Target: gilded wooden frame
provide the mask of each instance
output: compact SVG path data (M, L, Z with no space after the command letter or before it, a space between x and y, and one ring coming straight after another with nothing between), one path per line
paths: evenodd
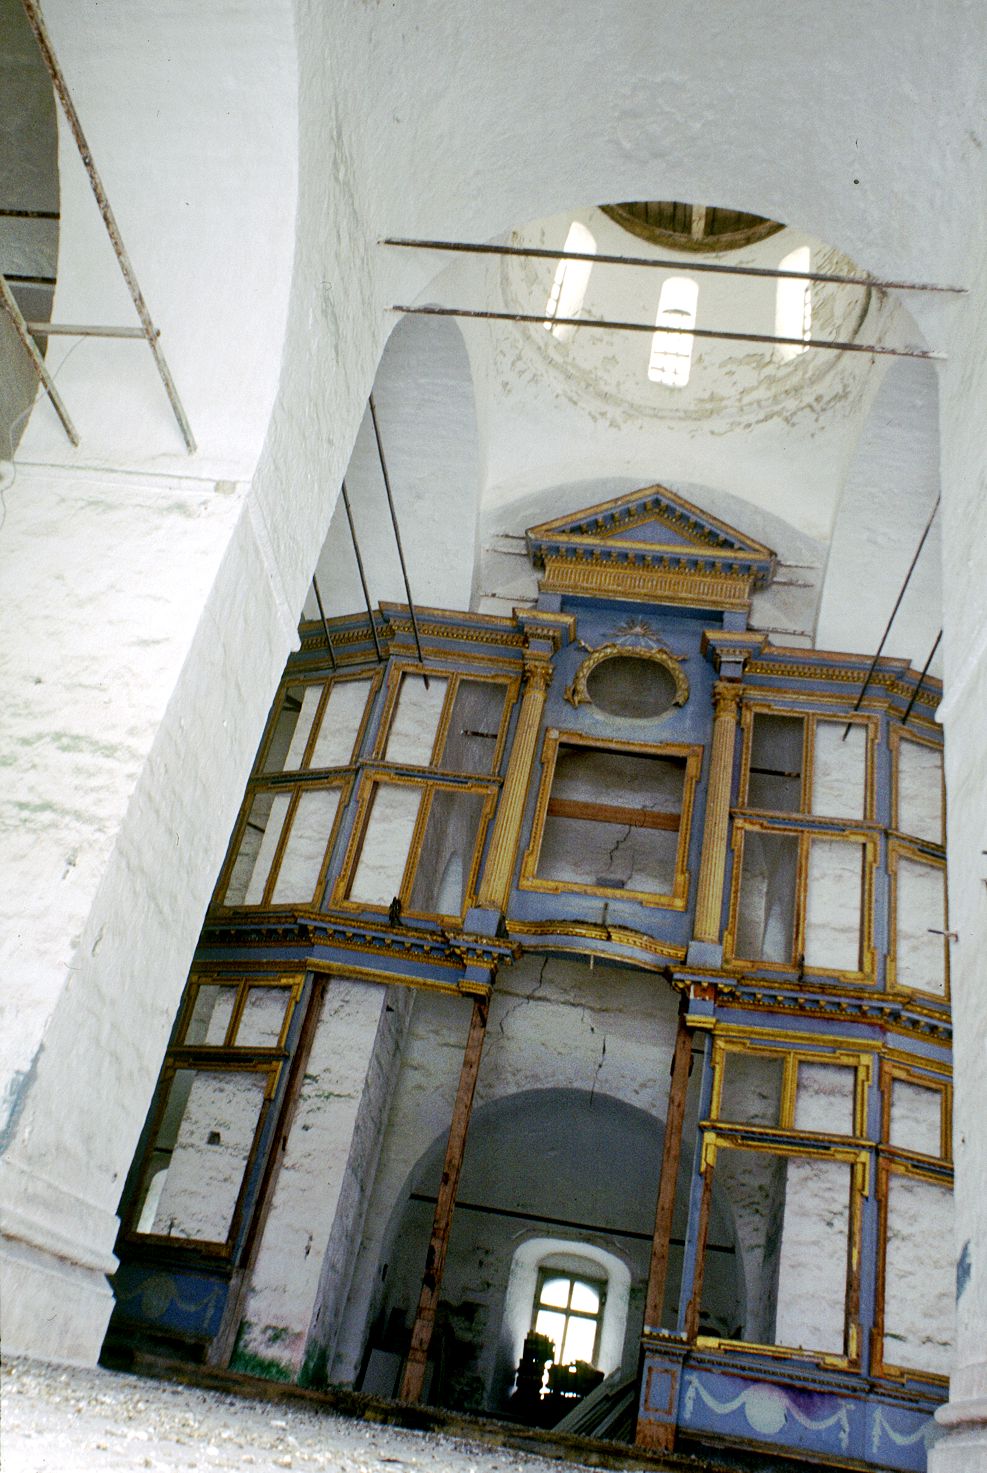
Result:
M887 982L888 990L937 1000L946 1003L950 1002L950 959L948 937L949 924L948 913L949 902L945 857L927 850L906 840L891 838L888 843L889 903ZM902 858L942 871L943 879L942 949L943 953L943 989L941 993L922 988L905 987L897 982L898 958L898 864Z
M938 1171L922 1166L921 1161L894 1160L886 1148L882 1148L878 1158L876 1174L876 1191L878 1215L874 1320L871 1348L871 1375L900 1381L919 1380L946 1387L949 1380L948 1374L933 1372L903 1365L885 1357L885 1327L887 1276L887 1252L889 1219L890 1181L893 1176L903 1176L925 1181L951 1192L953 1188L952 1169L942 1168Z
M412 788L422 794L397 897L401 902L402 914L439 923L460 921L475 901L481 858L487 831L495 808L498 787L495 779L456 782L453 778L438 775L404 776L390 768L376 768L363 776L358 797L356 815L343 863L331 897L331 908L344 911L388 913L389 903L350 899L349 891L354 879L372 812L375 793L381 785ZM411 911L408 906L424 841L433 795L437 790L484 795L485 799L478 826L474 848L464 882L464 906L458 915Z
M180 1010L173 1048L192 1048L199 1051L211 1048L235 1049L242 1048L255 1052L264 1046L251 1044L241 1045L235 1042L250 991L266 988L289 992L278 1040L268 1047L283 1049L304 982L304 973L256 976L197 970L190 974ZM218 1044L186 1043L186 1034L194 1014L200 990L206 986L224 987L234 990L236 994L223 1041Z
M255 781L248 786L215 890L211 908L226 911L259 911L263 909L287 911L309 908L318 904L323 891L344 812L348 804L353 778L348 769L337 777L313 781L273 783L269 781ZM340 797L327 840L317 882L312 895L307 901L299 900L273 902L270 898L276 885L285 848L288 842L301 795L307 792L338 789ZM255 798L266 793L291 795L260 900L251 904L227 902L225 898Z
M137 1187L128 1210L123 1236L125 1240L149 1248L164 1248L224 1259L230 1258L241 1227L248 1185L257 1161L260 1143L286 1059L283 1050L247 1049L242 1053L259 1057L233 1057L231 1051L210 1046L170 1050L161 1073L154 1119L137 1179ZM182 1070L197 1074L225 1073L263 1075L266 1081L250 1147L243 1168L226 1238L214 1240L138 1231L136 1226L144 1200L144 1185L175 1077Z
M806 1139L838 1142L867 1141L867 1099L873 1071L873 1059L870 1053L839 1047L828 1049L804 1047L804 1036L797 1034L752 1040L747 1029L742 1037L724 1038L718 1032L714 1037L711 1061L714 1073L709 1123L715 1124L718 1132L728 1131L756 1132L766 1138L778 1136L805 1135ZM773 1126L728 1120L720 1114L725 1070L730 1055L746 1057L757 1056L782 1060L784 1066L778 1124ZM798 1071L802 1063L846 1067L855 1070L852 1114L852 1132L806 1132L795 1125Z
M282 679L265 730L254 771L254 780L263 781L283 775L337 770L333 768L312 768L310 764L329 702L332 688L338 684L356 681L369 681L363 714L359 722L348 761L340 766L351 766L355 762L365 736L373 704L382 679L380 668L369 670L364 668L335 675L318 677L306 676ZM294 688L306 689L313 686L322 686L321 692L303 753L301 765L297 768L267 768L267 761L270 749L288 691Z
M891 805L891 821L893 832L916 843L944 848L946 841L946 795L943 745L922 732L905 730L899 725L892 724L889 733L889 743L892 761ZM901 746L908 743L936 751L940 760L940 797L941 831L939 840L930 840L907 832L901 828L899 810L900 756Z
M752 814L773 814L786 818L797 816L845 824L874 822L876 808L876 753L879 736L879 719L875 715L820 711L807 706L793 707L774 702L750 702L744 700L741 710L741 727L743 739L738 795L738 808ZM749 783L754 722L757 715L769 715L803 720L800 802L799 810L771 810L751 807L748 802ZM819 723L862 726L866 733L863 814L859 815L813 815L812 810L814 774L815 731Z
M452 712L459 686L464 681L498 685L504 688L505 696L490 767L485 773L472 773L456 770L456 775L488 780L497 774L502 760L510 717L520 689L520 676L506 667L504 672L467 669L457 665L431 663L426 667L416 660L394 662L389 674L384 706L372 749L371 760L404 770L443 771L440 758L444 754ZM440 679L447 682L442 708L439 714L428 764L421 764L396 761L385 756L393 719L397 707L402 681L407 675L426 675L431 679Z
M651 744L604 740L578 732L550 728L544 735L541 756L542 770L529 843L522 861L518 885L520 889L553 893L577 893L632 900L647 906L678 910L687 909L691 875L687 867L695 791L701 771L703 748L698 745L677 743ZM557 880L538 879L537 871L559 748L563 746L578 746L610 753L626 752L630 755L684 759L682 807L678 832L673 889L669 895Z
M946 1065L937 1070L931 1067L926 1071L926 1061L922 1060L922 1069L898 1061L884 1058L881 1062L881 1140L884 1150L891 1156L920 1165L924 1162L937 1161L946 1165L952 1165L952 1092L951 1072ZM894 1081L899 1081L929 1090L940 1095L940 1151L934 1156L900 1145L891 1145L890 1134Z
M817 820L813 828L798 823L799 816L787 815L784 823L744 816L735 818L731 843L734 855L729 914L723 940L725 966L789 973L799 965L799 958L804 957L808 895L809 853L813 841L852 843L863 849L861 893L860 965L856 970L804 966L803 971L814 976L832 976L871 985L876 981L876 953L874 941L874 875L878 859L878 836L871 830L843 825L841 820ZM781 962L740 956L736 949L745 837L747 832L776 833L796 838L798 843L791 959Z
M691 1295L687 1337L697 1348L734 1351L787 1359L793 1355L812 1360L826 1368L849 1370L859 1368L862 1339L860 1319L860 1280L863 1238L863 1200L870 1192L871 1150L843 1139L839 1146L827 1142L814 1151L807 1140L805 1146L772 1139L758 1127L746 1126L736 1134L704 1129L700 1168L703 1178L703 1197L700 1251L698 1255ZM697 1329L704 1273L705 1229L708 1222L716 1157L720 1150L746 1150L789 1158L843 1162L851 1168L848 1212L847 1273L844 1320L844 1349L842 1353L703 1335Z

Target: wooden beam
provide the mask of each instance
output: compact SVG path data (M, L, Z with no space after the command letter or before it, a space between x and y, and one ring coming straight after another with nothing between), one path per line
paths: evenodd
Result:
M689 1000L687 994L682 994L680 1003L677 1033L670 1068L670 1079L656 1213L644 1317L645 1328L660 1328L666 1287L673 1214L682 1149L682 1132L691 1062L692 1034L685 1021Z
M422 1393L428 1354L441 1287L458 1187L489 1010L489 996L475 997L448 1139L417 1311L398 1398L410 1402L419 1402Z
M571 818L677 832L681 821L681 813L653 810L616 805L565 799L552 797L549 802L547 811L549 816Z

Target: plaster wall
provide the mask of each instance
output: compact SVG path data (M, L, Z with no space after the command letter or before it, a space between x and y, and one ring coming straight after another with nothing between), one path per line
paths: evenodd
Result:
M233 1364L248 1371L260 1365L294 1377L313 1374L317 1362L330 1355L341 1303L345 1298L362 1229L402 1036L411 1004L410 992L336 977L329 985L314 1038L250 1285Z

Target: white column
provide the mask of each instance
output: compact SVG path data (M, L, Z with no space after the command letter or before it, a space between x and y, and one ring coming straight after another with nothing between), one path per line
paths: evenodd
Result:
M984 959L987 955L987 673L987 445L983 433L983 406L987 401L987 366L982 349L987 329L987 258L981 253L979 281L973 272L972 289L943 377L943 490L945 697L939 714L944 726L947 787L950 927L959 938L950 944L955 1084L954 1132L957 1281L957 1340L949 1403L936 1415L946 1434L929 1452L932 1473L973 1473L987 1466L987 1133L983 1125L987 1102L987 991Z
M362 1234L413 991L336 977L330 983L317 1027L245 1304L233 1365L255 1372L316 1379L332 1353Z

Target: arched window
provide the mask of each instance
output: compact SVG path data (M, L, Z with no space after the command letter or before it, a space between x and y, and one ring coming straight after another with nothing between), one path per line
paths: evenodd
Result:
M579 1360L594 1365L598 1356L607 1285L605 1279L590 1278L542 1266L539 1270L531 1326L534 1332L547 1336L555 1346L555 1363L567 1365Z

